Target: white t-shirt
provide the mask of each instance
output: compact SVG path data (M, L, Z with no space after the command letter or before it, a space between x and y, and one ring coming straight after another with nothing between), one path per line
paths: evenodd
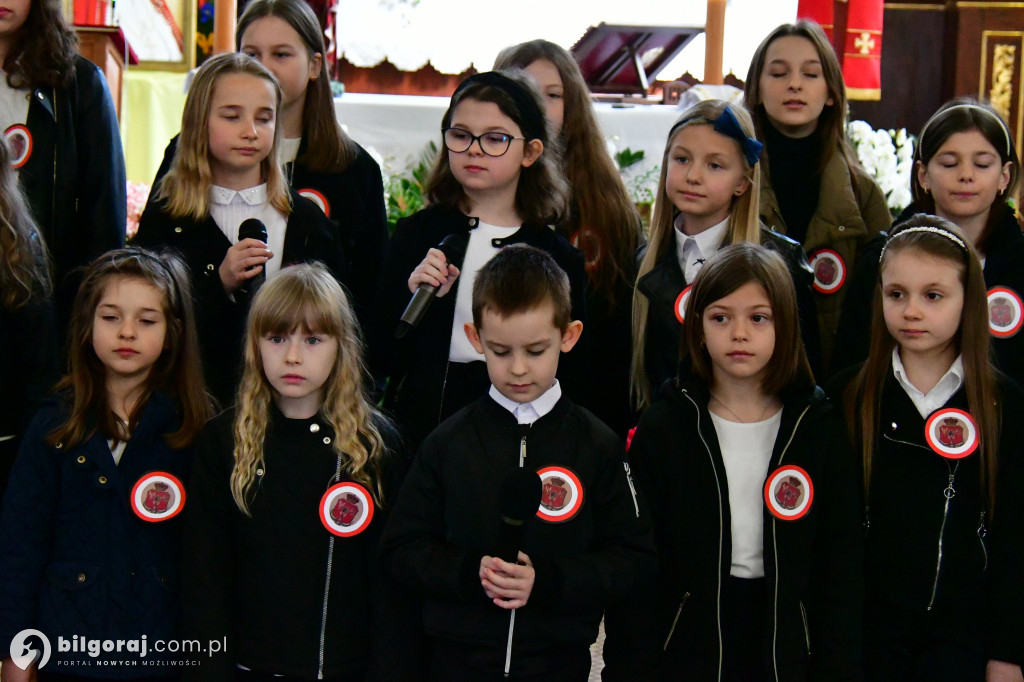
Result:
M245 219L254 218L261 220L266 227L268 239L267 244L274 255L266 264L265 271L267 280L278 273L283 261L283 249L288 219L267 201L267 187L265 183L254 187L237 191L213 185L210 192L210 215L232 245L238 244L238 228Z
M11 126L26 123L29 104L32 94L31 90L11 88L8 84L6 78L7 73L0 69L0 131L6 132ZM12 162L16 161L30 143L27 133L23 131L16 133L16 139L8 139L11 149Z
M763 549L763 490L773 449L781 422L782 409L773 416L757 423L742 423L730 421L711 413L724 463L728 485L732 546L730 575L741 578L764 578Z
M488 224L481 221L476 228L470 231L468 244L460 273L455 306L455 311L449 355L449 361L456 362L484 361L484 356L473 348L464 332L464 325L472 321L472 290L477 273L500 249L491 242L495 239L506 239L519 230L519 226L511 227L500 227Z

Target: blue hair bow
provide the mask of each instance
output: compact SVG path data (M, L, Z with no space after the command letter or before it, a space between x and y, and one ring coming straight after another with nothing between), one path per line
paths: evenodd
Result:
M713 122L713 129L717 132L737 140L740 144L748 164L754 166L759 160L763 146L760 142L755 139L747 137L730 107L726 106L719 117Z

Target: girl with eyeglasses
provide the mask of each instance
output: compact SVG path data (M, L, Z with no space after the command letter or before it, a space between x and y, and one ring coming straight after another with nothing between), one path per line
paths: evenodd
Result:
M426 185L429 207L398 223L385 256L370 352L374 374L389 379L384 405L391 410L413 448L442 420L486 393L489 382L482 354L475 351L464 333L464 325L471 320L471 292L476 273L504 245L523 242L549 252L570 277L574 319L583 319L585 280L583 255L550 227L559 223L567 209L568 189L551 149L554 144L539 93L525 74L510 71L481 73L470 77L457 88L442 121L442 150ZM422 284L437 288L437 298L419 323L400 340L395 338L396 327L411 296ZM584 363L579 347L559 367L559 378L569 377L562 386L576 400ZM450 234L445 251L435 247Z

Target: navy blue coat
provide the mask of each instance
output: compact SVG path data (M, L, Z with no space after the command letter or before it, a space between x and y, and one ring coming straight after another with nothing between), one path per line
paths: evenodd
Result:
M57 637L69 640L76 635L93 639L130 640L146 636L149 643L178 637L179 610L178 581L180 554L181 514L160 522L143 521L131 508L132 487L146 474L158 471L172 474L187 486L193 451L170 449L163 436L177 430L181 421L170 397L156 393L148 402L118 465L114 461L104 435L96 434L77 447L69 449L45 443L45 437L63 422L66 408L56 401L48 401L35 417L23 441L0 516L0 641L10 642L21 629L36 628L49 637L53 656L46 669L89 677L124 678L169 674L176 668L97 667L97 660L132 660L133 654L113 652L93 659L86 653L60 652ZM70 666L70 661L93 661L92 666ZM152 652L146 659L157 660Z

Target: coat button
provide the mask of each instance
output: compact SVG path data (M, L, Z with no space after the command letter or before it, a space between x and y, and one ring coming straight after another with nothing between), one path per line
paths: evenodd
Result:
M897 428L897 423L895 422L891 422L891 430L895 431Z
M79 573L77 577L77 582L80 583L84 583L86 579L86 575L83 573Z
M182 228L180 226L176 226L174 229L175 234L176 233L180 233L182 232Z
M846 227L842 225L841 225L839 226L838 227L838 231L842 232L845 231Z
M329 437L324 437L323 439L323 443L328 446L331 442L331 438Z
M498 248L502 247L503 243L503 239L494 238L496 239L492 239L492 246Z
M63 445L62 442L58 442L54 444L55 449L62 449Z
M209 271L213 271L215 268L216 267L212 264L208 264L207 266L207 270Z
M470 228L475 228L477 227L479 223L479 219L475 217L473 217L469 219L468 223Z
M311 433L318 433L320 429L319 425L315 423L314 423L310 425L309 429Z
M258 468L256 471L256 475L258 476L262 476L264 475L264 471L262 468Z
M108 480L106 476L100 475L97 480L101 485L105 485L106 484Z
M83 455L79 455L76 459L77 463L82 464L86 463L86 457Z

